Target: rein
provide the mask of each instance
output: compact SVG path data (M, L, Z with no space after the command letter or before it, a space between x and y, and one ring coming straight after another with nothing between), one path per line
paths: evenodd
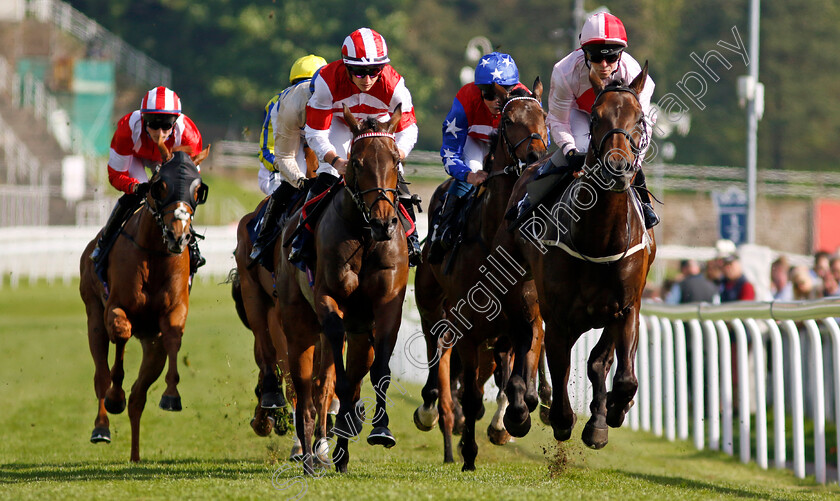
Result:
M527 166L527 164L517 157L515 152L522 143L532 140L540 140L547 150L548 146L544 138L539 134L535 132L523 138L514 144L508 137L503 117L509 104L515 101L528 100L536 102L541 107L540 101L533 97L529 96L516 96L507 100L503 106L500 114L502 118L499 125L499 134L504 142L509 157L517 163L507 165L503 170L488 174L488 179L497 175L514 175L518 178Z
M372 209L379 201L384 200L398 212L398 190L394 188L387 188L377 187L360 191L358 188L358 177L355 177L354 186L352 190L346 183L345 187L350 193L354 203L359 210L363 218L365 225L364 227L369 227ZM355 137L351 140L350 149L352 151L353 146L357 140L367 138L380 137L389 138L396 143L395 135L387 132L382 132L373 131L363 133ZM368 207L364 201L363 196L368 193L379 192L376 198ZM386 195L393 194L393 201Z

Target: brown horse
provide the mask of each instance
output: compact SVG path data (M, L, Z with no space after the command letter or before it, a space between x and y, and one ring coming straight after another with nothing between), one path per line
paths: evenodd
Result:
M588 363L588 376L593 385L592 415L582 434L583 441L592 448L602 448L608 441L608 426L621 426L638 386L634 368L640 302L648 271L654 258L656 249L653 232L645 229L639 198L630 185L640 168L640 156L648 139L643 111L638 98L648 77L647 64L629 86L617 81L606 86L597 78L590 78L597 97L592 107L590 147L586 157L585 175L577 178L560 196L553 196L513 234L501 228L495 241L532 272L539 296L540 309L546 324L545 345L554 394L549 416L556 440L568 440L576 420L567 393L571 348L584 331L603 327L603 335L592 351ZM510 202L512 208L522 197L537 168L532 166L517 184ZM617 352L617 368L611 391L606 390L606 378Z
M252 247L248 227L269 198L265 198L257 207L255 211L247 214L240 220L237 231L237 246L234 252L237 267L231 275L232 292L237 312L244 325L253 332L255 361L259 370L258 382L255 391L258 400L250 426L258 436L268 436L273 429L277 435L285 435L291 416L286 416L286 400L294 408L297 400L289 373L288 352L285 334L279 322L273 274L261 266L249 266ZM307 147L305 151L307 164L307 177L311 178L317 168L317 158L312 150ZM302 447L296 439L290 456L293 460L302 454ZM327 380L327 387L322 389L332 396L331 383ZM299 206L304 197L298 197L295 203ZM275 249L275 259L279 259L280 253ZM285 380L285 398L281 390ZM321 428L321 436L326 435L326 430Z
M188 252L183 252L191 238L191 221L197 205L205 202L208 189L201 181L197 166L208 155L209 147L192 159L182 151L176 151L173 156L160 144L162 158L167 159L152 177L144 205L127 221L111 251L105 277L107 285L100 282L90 257L99 235L88 244L80 259L80 293L86 307L89 345L95 366L94 385L99 405L91 442L110 442L109 420L106 411L117 415L126 408L126 400L122 385L124 377L123 359L126 342L133 336L140 340L143 348L143 356L137 380L132 387L128 403L131 428L131 461L139 461L139 443L140 419L146 403L147 390L160 375L168 358L169 366L166 376L166 387L159 406L166 411L181 411L181 403L178 391L177 355L180 348L189 306L190 269ZM108 369L109 342L116 345L113 368Z
M500 388L506 388L508 368L506 363L510 358L507 348L496 344L500 333L513 329L525 330L533 340L535 353L529 348L514 353L513 373L528 374L530 383L529 404L532 411L536 407L538 398L533 383L542 336L542 326L534 292L525 292L514 301L522 310L518 324L512 325L506 317L497 315L501 305L497 295L506 296L506 283L496 268L500 264L492 254L491 244L504 217L506 204L516 181L525 166L536 161L546 152L548 136L541 104L542 84L537 77L533 93L517 89L511 94L497 84L496 93L502 100L500 123L493 150L484 163L490 174L468 212L460 246L453 257L445 256L442 265L428 264L429 244L424 249L424 261L417 269L415 280L416 299L426 340L430 364L428 378L423 390L424 403L415 413L415 422L421 430L431 429L429 416L435 417L434 402L439 398L439 413L442 417L441 431L444 437L444 462L452 462L451 439L453 424L448 350L455 345L463 368L463 391L461 403L465 419L462 437L463 470L474 470L477 447L475 439L475 421L483 411L483 383L492 371L494 358L497 366L496 381ZM499 411L487 432L495 443L503 443L508 440ZM430 216L438 208L440 197L452 181L447 181L438 188L429 209ZM516 436L524 436L528 427L523 425L516 430L506 430ZM499 405L505 407L505 396L500 394Z
M393 134L401 117L401 107L397 107L388 122L384 123L369 119L359 123L345 106L344 118L353 134L343 186L335 186L336 194L328 203L314 231L317 259L310 287L308 277L287 261L288 248L278 246L276 277L280 320L287 336L291 374L298 399L295 413L297 434L304 448L304 472L313 473L311 440L313 435L312 394L313 358L315 344L322 330L333 356L336 376L336 394L340 400L340 408L333 430L337 438L331 459L337 470L345 473L349 459L348 440L359 435L363 418L372 416L373 430L368 437L368 443L392 447L396 442L388 427L386 393L390 384L389 362L399 329L408 275L406 238L398 216L397 181L400 158ZM360 394L361 380L369 371L376 394L376 413L365 413ZM286 223L283 238L285 242L297 226L298 213ZM347 343L346 367L342 356L345 339Z

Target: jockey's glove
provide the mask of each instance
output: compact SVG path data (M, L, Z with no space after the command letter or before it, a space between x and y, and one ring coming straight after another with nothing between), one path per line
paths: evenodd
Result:
M585 162L586 154L578 152L576 149L572 149L565 156L568 163L569 168L574 172L581 170L583 167Z
M135 183L133 186L133 193L140 198L144 198L148 192L150 188L149 182L144 182L142 183Z

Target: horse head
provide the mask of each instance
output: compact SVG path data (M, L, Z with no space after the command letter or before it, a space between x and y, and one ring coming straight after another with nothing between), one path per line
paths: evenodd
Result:
M640 155L649 141L644 115L639 98L648 76L648 65L646 61L642 72L627 86L621 81L613 81L606 85L592 72L589 77L597 97L592 107L590 118L590 146L586 162L590 166L595 166L595 174L600 176L611 191L621 192L628 189L640 167L641 161Z
M541 105L541 98L543 86L538 76L533 84L533 92L519 88L508 91L498 83L494 85L496 94L501 100L500 122L498 130L499 138L504 143L505 168L516 168L516 174L520 175L524 168L540 159L546 153L548 132L545 122L546 114Z
M182 253L192 238L191 222L197 206L205 203L209 189L202 181L197 167L209 154L209 146L193 158L179 147L170 152L163 144L158 143L163 161L150 180L150 188L147 195L147 204L162 231L164 243L169 251L176 254Z
M352 114L345 104L344 109L344 117L353 135L349 151L349 162L345 175L346 188L352 197L370 230L371 237L377 241L390 240L399 222L397 214L398 194L397 189L399 164L401 160L394 134L400 122L402 115L400 103L393 113L389 121L382 122L369 118L359 122Z

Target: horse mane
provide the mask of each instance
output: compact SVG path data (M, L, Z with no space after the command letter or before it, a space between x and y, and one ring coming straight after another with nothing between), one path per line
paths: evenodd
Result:
M528 97L532 96L532 95L531 91L526 88L517 87L517 88L512 89L509 94L509 98L512 97Z
M386 124L386 122L381 122L372 117L365 117L360 123L360 131L370 131L377 132L382 130Z
M607 87L628 87L628 85L622 77L618 76L613 78L604 86Z

